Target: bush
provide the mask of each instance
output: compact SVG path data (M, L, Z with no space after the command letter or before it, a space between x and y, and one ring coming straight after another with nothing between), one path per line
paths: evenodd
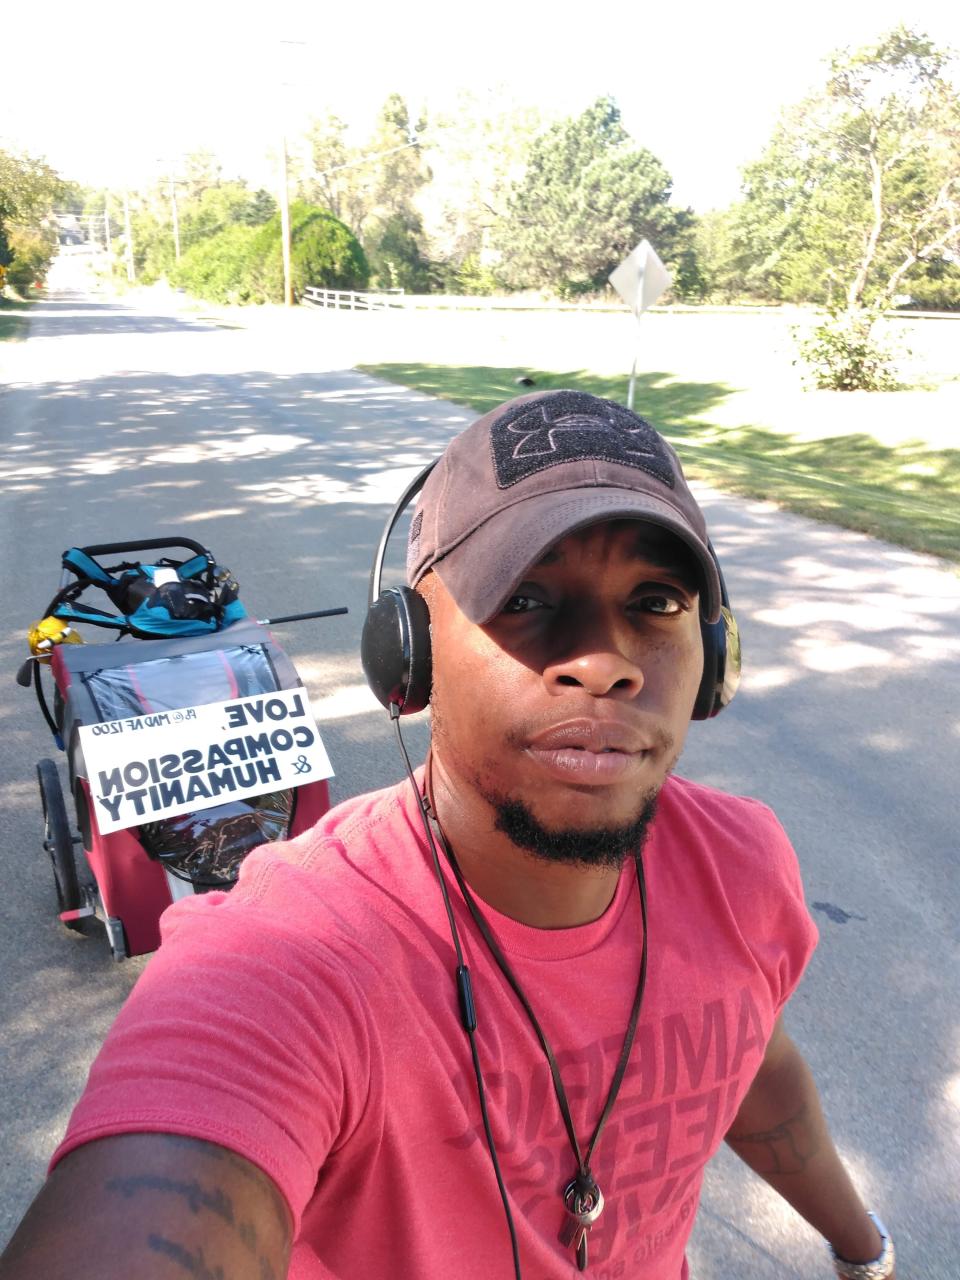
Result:
M456 271L454 291L469 295L491 296L499 292L501 286L492 268L481 264L477 255L468 254Z
M298 301L306 287L346 290L365 289L369 281L370 269L362 247L352 232L329 211L299 200L291 205L291 272L294 298ZM277 214L256 230L251 246L251 280L255 301L283 302L283 271L280 215Z
M57 251L57 241L42 232L18 227L10 227L7 236L11 257L6 274L6 282L23 296L36 284L43 284L52 261Z
M169 270L169 279L174 285L181 286L196 296L218 303L231 304L249 302L255 295L253 243L257 236L258 227L242 224L234 224L207 239L196 242L182 256L180 261Z
M283 269L279 213L260 226L237 223L192 245L167 275L171 282L202 298L219 303L283 302ZM297 201L291 208L291 261L294 297L298 300L307 286L348 290L365 288L370 274L361 246L349 230L327 211Z
M196 245L211 246L220 234L239 224L255 227L262 225L276 210L275 201L263 190L251 194L241 182L228 182L209 187L196 197L180 196L178 202L181 263ZM151 284L163 278L193 290L203 282L205 272L198 266L204 254L195 255L186 273L193 278L188 285L182 277L181 265L176 262L173 229L168 193L165 189L153 197L152 203L133 213L132 224L135 272L140 283ZM234 253L227 242L215 252L232 258ZM125 250L118 239L115 251L121 263ZM227 265L222 260L213 271L218 276Z
M814 384L818 389L884 391L895 390L899 386L894 364L894 351L874 335L874 327L881 314L875 310L865 308L832 313L805 338L797 340L800 358L810 366Z
M912 309L951 311L960 310L960 264L941 258L918 264L914 271L907 277L903 285L904 293L910 295L911 301L909 305Z

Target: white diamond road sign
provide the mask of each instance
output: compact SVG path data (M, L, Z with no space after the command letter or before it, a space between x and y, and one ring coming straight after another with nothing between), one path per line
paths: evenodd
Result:
M654 304L670 285L671 276L648 241L644 239L609 276L609 283L631 308L637 317Z

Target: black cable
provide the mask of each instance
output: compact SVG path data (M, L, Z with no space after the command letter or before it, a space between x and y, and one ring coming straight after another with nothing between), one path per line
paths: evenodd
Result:
M437 831L446 856L468 908L494 959L525 1011L547 1059L557 1100L580 1176L591 1179L590 1160L618 1094L627 1066L637 1027L646 984L648 952L647 947L648 936L645 880L641 854L634 858L639 890L643 933L640 968L631 1012L618 1061L605 1103L584 1156L581 1152L558 1065L549 1043L526 996L491 931L467 885L451 848L437 822Z
M469 972L465 964L454 915L435 842L421 792L417 785L400 730L400 707L391 703L389 711L409 781L412 786L440 888L457 958L456 982L462 1021L468 1036L476 1080L483 1127L503 1206L510 1238L515 1280L522 1280L517 1236L506 1188L496 1150L487 1106L486 1095L476 1040L476 1021L475 1006Z

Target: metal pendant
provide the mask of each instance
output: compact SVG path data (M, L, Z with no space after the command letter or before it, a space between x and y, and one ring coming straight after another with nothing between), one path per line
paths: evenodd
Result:
M588 1259L587 1237L589 1231L604 1209L604 1198L598 1184L590 1173L580 1173L568 1184L563 1193L563 1200L566 1217L559 1236L560 1242L565 1248L572 1246L576 1249L578 1270L586 1270Z

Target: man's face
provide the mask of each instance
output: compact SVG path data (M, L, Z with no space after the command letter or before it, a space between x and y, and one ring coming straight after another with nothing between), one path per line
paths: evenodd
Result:
M683 744L703 668L696 572L691 555L679 540L656 526L623 520L598 523L564 538L525 576L500 614L481 627L464 617L435 574L426 589L433 631L433 751L453 784L471 787L501 813L505 806L521 807L543 832L567 834L625 830L648 813Z

